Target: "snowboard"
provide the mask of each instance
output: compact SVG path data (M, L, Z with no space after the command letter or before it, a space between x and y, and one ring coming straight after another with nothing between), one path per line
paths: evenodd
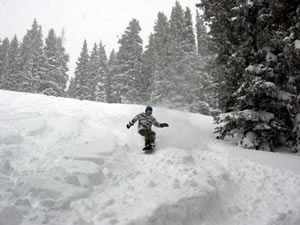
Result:
M155 146L149 145L148 145L144 147L143 150L146 154L152 153L154 150Z

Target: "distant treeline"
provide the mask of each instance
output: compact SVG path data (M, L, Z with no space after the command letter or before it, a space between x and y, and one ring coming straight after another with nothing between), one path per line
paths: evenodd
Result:
M103 42L95 43L91 50L88 49L87 42L84 40L82 50L76 64L75 75L71 78L69 87L65 88L69 77L67 75L69 58L63 46L62 37L56 35L52 28L49 32L47 38L43 40L42 28L36 20L21 42L15 37L11 40L5 38L0 43L0 88L10 90L36 93L111 103L130 103L163 105L168 107L209 114L211 106L215 105L211 92L212 79L208 72L209 68L207 61L212 57L208 47L209 43L209 38L202 18L197 11L195 27L193 24L192 15L189 8L183 9L178 1L172 9L170 19L162 12L158 13L153 32L149 37L149 43L144 51L143 46L143 41L139 35L141 28L137 19L132 19L118 42L120 46L117 52L113 49L108 59Z

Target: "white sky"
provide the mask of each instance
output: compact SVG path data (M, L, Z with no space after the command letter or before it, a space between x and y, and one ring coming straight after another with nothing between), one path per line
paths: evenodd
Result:
M70 61L69 66L70 70L69 74L72 75L76 61L79 55L85 38L88 42L89 48L91 50L95 42L99 43L101 39L106 48L108 57L113 47L117 51L119 46L117 42L125 30L132 18L138 19L142 30L140 34L145 44L147 44L149 35L153 30L153 26L158 12L163 11L170 19L171 9L175 4L175 0L0 0L0 38L3 39L7 36L10 40L16 33L20 42L28 29L30 29L34 19L37 18L38 24L42 26L44 38L47 37L49 29L54 28L59 36L63 28L65 29L65 46L66 50L70 55ZM188 6L194 15L196 10L195 4L200 0L179 0L183 8Z

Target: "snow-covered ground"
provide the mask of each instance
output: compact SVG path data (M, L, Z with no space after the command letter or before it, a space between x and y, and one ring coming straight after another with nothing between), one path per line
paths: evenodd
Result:
M154 108L154 115L159 122L168 122L170 127L155 130L157 134L157 150L152 154L144 154L141 149L143 145L143 138L137 134L136 125L129 130L125 126L136 114L143 111L145 106L110 104L104 104L92 102L5 91L0 91L0 225L115 225L254 225L300 225L300 155L244 150L234 146L229 143L217 141L213 134L213 123L211 117L157 108Z

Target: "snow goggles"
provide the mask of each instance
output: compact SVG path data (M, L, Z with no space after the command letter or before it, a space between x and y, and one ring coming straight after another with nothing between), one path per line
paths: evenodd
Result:
M152 114L152 110L151 109L147 109L146 112L146 114Z

